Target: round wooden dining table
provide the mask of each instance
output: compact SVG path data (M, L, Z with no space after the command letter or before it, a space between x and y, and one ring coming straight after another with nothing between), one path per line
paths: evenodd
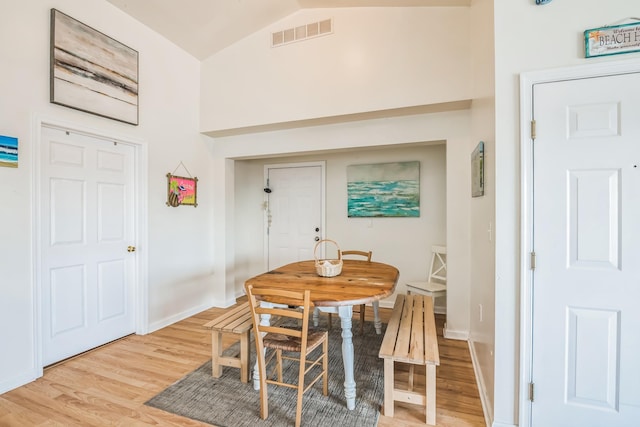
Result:
M258 288L310 290L310 298L314 306L323 312L338 313L341 321L342 335L342 350L345 378L344 388L347 408L351 410L355 408L356 386L354 375L354 350L352 338L352 324L353 306L370 303L377 305L379 301L393 294L399 277L398 269L388 264L376 262L344 259L341 274L333 277L322 277L317 274L314 260L302 261L289 264L248 279L245 284ZM254 389L259 390L259 380L257 366L254 370ZM381 322L375 309L375 326L379 334L381 330ZM261 304L286 304L286 301L267 301L261 301ZM268 324L269 318L262 318L260 322Z

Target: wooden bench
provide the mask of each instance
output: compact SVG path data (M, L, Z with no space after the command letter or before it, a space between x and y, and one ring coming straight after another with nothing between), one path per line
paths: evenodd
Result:
M253 327L253 321L248 301L232 309L213 320L203 326L212 330L212 373L213 377L217 378L221 376L223 366L240 368L240 373L241 381L245 383L249 381L249 371L250 349L249 345L250 337L250 332ZM233 335L240 341L240 353L238 357L232 356L222 356L223 350L223 338L224 334Z
M393 417L395 401L417 404L426 408L426 424L436 425L436 367L440 364L432 297L420 295L397 295L392 314L387 327L379 353L379 357L384 359L384 400L383 415ZM399 362L409 364L409 376L406 388L397 388L400 384L395 384L394 373L395 362ZM418 392L414 386L414 365L425 365L425 388L424 392Z

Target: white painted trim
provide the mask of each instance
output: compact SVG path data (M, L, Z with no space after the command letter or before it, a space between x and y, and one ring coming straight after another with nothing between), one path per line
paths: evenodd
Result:
M442 314L446 315L446 306L434 306L434 313L437 314Z
M469 337L469 331L467 330L454 330L448 329L447 325L445 322L443 333L444 338L456 340L468 341Z
M32 166L31 181L32 199L31 218L33 233L31 255L32 281L31 285L32 293L33 326L34 334L33 379L43 376L41 313L41 307L42 283L39 270L41 251L41 229L39 219L42 213L40 204L41 196L40 180L41 176L41 134L44 126L67 130L97 138L111 140L134 147L134 158L136 173L134 178L135 184L135 203L134 208L136 217L135 228L135 246L139 249L136 253L137 257L135 274L136 280L134 292L136 313L135 320L135 329L137 334L144 334L149 331L148 318L148 257L146 248L148 247L148 202L148 148L145 141L129 136L115 134L114 132L81 126L77 123L60 120L56 118L37 115L32 115Z
M492 427L519 427L515 424L509 424L497 422L494 422L492 425Z
M533 160L530 139L530 122L533 116L533 89L536 84L626 74L640 71L640 58L594 63L571 67L536 71L524 73L520 76L520 112L521 192L521 216L520 285L521 292L520 311L520 337L519 410L519 427L531 427L531 404L528 399L528 384L531 379L532 355L532 296L531 292L532 274L529 268L529 254L532 249L532 232L533 228L531 199L532 195L532 184Z
M43 374L38 375L34 375L35 371L31 373L26 373L17 377L11 378L0 382L0 395L29 383L35 380Z
M383 300L379 302L379 306L380 308L384 308L393 309L395 302L395 296L393 300Z
M209 309L213 307L219 307L226 308L231 305L222 305L207 303L198 306L192 307L187 310L154 322L149 325L149 329L148 333L152 333L163 328L174 324L180 321L195 315ZM235 300L233 303L235 304Z
M42 119L32 114L31 139L33 145L31 157L32 158L31 189L32 200L31 203L32 240L31 245L31 258L30 265L32 273L31 276L31 287L33 326L33 373L30 381L43 376L42 347L42 332L41 327L42 323L41 312L41 284L39 267L41 264L41 259L39 247L41 240L41 229L39 225L39 219L41 214L40 195L40 154Z
M263 170L263 183L266 188L270 169L278 169L302 167L321 167L321 230L320 239L326 239L326 161L316 161L314 162L281 163L279 164L265 164ZM263 236L264 246L263 253L264 271L268 271L269 244L267 211L264 209L264 221ZM264 203L267 203L268 196L265 192L263 199Z
M493 408L490 404L491 400L488 395L486 390L486 386L483 380L483 376L480 373L480 366L475 349L474 342L469 339L468 344L474 372L482 406L486 426L491 427L493 422Z

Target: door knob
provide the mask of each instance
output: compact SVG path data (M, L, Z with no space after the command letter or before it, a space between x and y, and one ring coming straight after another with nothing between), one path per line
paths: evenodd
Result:
M134 252L136 251L136 247L134 246L128 246L127 249L128 252Z
M320 237L316 236L315 239L316 242L320 240Z

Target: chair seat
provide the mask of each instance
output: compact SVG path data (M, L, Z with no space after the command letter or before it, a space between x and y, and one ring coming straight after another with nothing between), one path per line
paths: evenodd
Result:
M267 333L263 339L264 347L283 350L284 351L297 352L301 352L301 338L289 336L283 334L271 333ZM307 354L321 344L326 337L327 333L326 331L317 331L308 333L307 338Z
M407 282L407 287L416 292L422 292L427 293L433 296L440 296L446 294L446 284L439 283L435 282L419 281L413 281L411 282Z

